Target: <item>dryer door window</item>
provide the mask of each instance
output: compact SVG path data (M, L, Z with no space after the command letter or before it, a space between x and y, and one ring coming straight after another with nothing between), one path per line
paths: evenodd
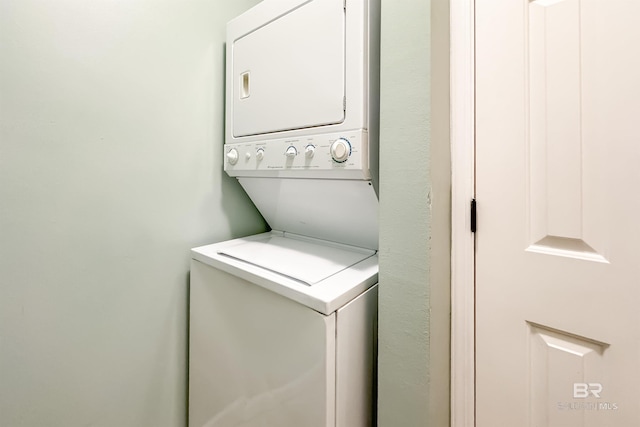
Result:
M344 119L345 71L345 13L342 0L310 0L231 42L232 64L228 71L231 75L233 84L232 121L233 135L238 137L341 123Z

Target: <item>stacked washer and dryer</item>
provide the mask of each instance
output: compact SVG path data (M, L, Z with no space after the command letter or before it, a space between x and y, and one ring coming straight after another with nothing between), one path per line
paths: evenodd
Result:
M377 197L379 90L379 0L265 0L227 24L226 87L225 172L237 178L273 231L192 249L191 266L189 364L189 426L194 427L369 427L375 423L378 249L378 201Z

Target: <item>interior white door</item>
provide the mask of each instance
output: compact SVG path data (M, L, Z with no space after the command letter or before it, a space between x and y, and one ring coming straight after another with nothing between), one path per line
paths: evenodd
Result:
M476 238L476 423L477 427L568 426L640 426L640 217L640 47L640 3L636 0L496 0L476 2L476 162L476 195L478 202L478 227Z

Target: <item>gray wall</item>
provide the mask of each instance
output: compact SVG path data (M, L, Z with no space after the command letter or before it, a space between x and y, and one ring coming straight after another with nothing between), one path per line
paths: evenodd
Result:
M95 426L115 427L184 426L186 407L187 294L189 247L264 230L264 224L235 181L222 174L221 145L223 141L223 47L225 22L258 2L254 0L177 1L115 0L1 0L0 5L0 426L54 427Z
M449 103L448 1L382 0L380 221L379 402L379 427L449 426L449 409L450 215Z

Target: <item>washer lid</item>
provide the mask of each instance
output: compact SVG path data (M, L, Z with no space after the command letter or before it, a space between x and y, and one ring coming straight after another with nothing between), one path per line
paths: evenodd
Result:
M273 235L268 235L259 240L245 241L239 244L219 249L218 254L228 256L299 281L311 286L361 261L374 255L375 251L326 242L319 244L317 240L311 240L301 236L292 236L288 233L288 237Z

